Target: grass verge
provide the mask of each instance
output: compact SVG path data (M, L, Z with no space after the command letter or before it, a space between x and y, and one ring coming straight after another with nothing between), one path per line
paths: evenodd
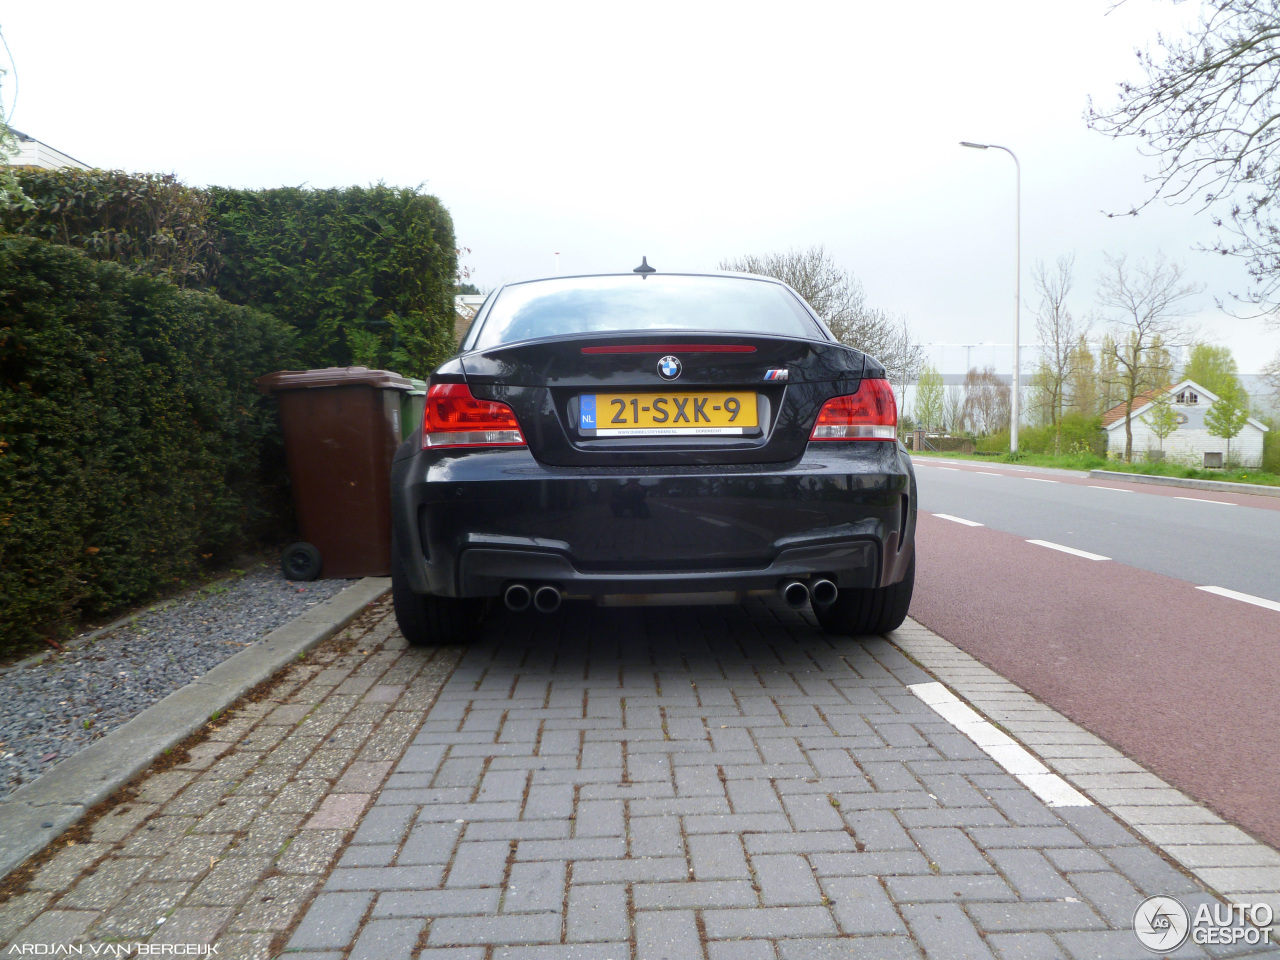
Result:
M1158 463L1127 463L1109 460L1090 454L1067 454L1061 455L1030 453L971 454L912 451L912 457L968 460L977 462L1015 463L1020 465L1085 471L1102 470L1187 479L1209 480L1273 486L1280 486L1280 474L1257 470L1209 470L1176 464Z

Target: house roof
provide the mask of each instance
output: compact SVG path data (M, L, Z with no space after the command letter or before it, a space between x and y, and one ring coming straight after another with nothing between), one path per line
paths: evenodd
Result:
M1172 390L1172 387L1159 387L1139 394L1135 397L1132 409L1134 417L1148 406L1161 395ZM1116 423L1124 421L1126 404L1122 402L1104 413L1102 417L1102 424L1105 429Z
M1165 393L1173 393L1181 390L1185 387L1192 387L1210 404L1217 402L1220 398L1214 393L1193 380L1186 379L1169 387L1152 389L1135 398L1131 416L1134 420L1146 413L1155 399ZM1123 424L1126 404L1122 403L1103 413L1102 424L1105 430L1113 430ZM1247 423L1264 432L1269 430L1268 426L1249 416Z

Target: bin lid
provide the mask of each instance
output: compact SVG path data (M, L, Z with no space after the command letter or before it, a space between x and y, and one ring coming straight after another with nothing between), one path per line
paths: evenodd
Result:
M411 390L413 384L410 379L391 371L371 369L363 366L333 367L300 371L281 370L258 378L254 381L262 393L267 394L288 390L367 385L379 389Z

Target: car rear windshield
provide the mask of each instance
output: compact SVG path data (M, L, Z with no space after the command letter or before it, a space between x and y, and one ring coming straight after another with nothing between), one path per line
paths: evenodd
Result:
M626 275L540 280L503 287L483 323L474 348L484 349L508 343L553 336L634 331L685 331L708 333L776 335L806 339L825 339L818 326L789 289L772 282L733 277L667 275L633 276Z

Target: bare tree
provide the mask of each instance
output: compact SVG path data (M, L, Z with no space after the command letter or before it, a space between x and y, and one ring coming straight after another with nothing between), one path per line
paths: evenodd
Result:
M838 266L820 244L803 251L794 249L781 253L750 255L724 260L718 265L721 270L767 276L783 281L795 289L839 337L838 326L841 330L856 328L868 309L862 285L853 274Z
M971 368L966 375L964 386L963 418L974 432L980 434L992 434L1007 428L1011 421L1011 402L1010 385L1004 382L996 373L994 367L988 366L983 369Z
M1072 376L1077 358L1077 342L1086 332L1065 303L1073 284L1074 254L1059 256L1053 268L1049 268L1042 262L1037 262L1033 272L1033 283L1041 298L1036 317L1036 327L1041 349L1041 366L1037 374L1037 385L1047 406L1048 421L1055 431L1054 452L1061 453L1061 423L1064 406L1065 387Z
M1278 0L1204 0L1199 20L1185 37L1157 36L1157 52L1137 51L1144 82L1120 84L1118 106L1102 113L1089 106L1089 126L1114 138L1132 136L1143 142L1142 153L1159 158L1159 171L1147 180L1154 186L1149 196L1129 212L1134 214L1161 196L1174 203L1195 203L1228 232L1212 248L1245 259L1253 284L1241 298L1280 319L1280 225L1275 208L1280 192L1280 14Z
M1262 368L1261 374L1264 381L1270 388L1275 398L1280 401L1280 356L1279 355Z
M819 315L839 341L866 353L882 362L894 383L901 384L913 378L924 352L910 334L904 318L896 318L885 311L868 305L863 287L855 275L839 266L820 244L806 249L759 255L749 255L721 261L718 269L772 277L790 285Z
M947 388L944 403L944 420L945 430L952 435L963 432L965 427L964 408L964 394L959 386L953 385Z
M916 379L924 358L924 349L912 332L906 314L901 314L893 319L892 335L888 343L886 353L877 357L885 367L888 380L899 385L899 396L904 397L907 384Z
M1099 279L1098 302L1118 334L1103 346L1108 352L1104 358L1112 362L1110 375L1125 405L1125 460L1132 461L1132 413L1136 398L1146 390L1165 385L1169 372L1169 348L1189 342L1191 335L1183 321L1191 301L1203 290L1199 285L1185 281L1182 265L1159 256L1151 261L1142 260L1131 266L1124 256L1105 255L1106 265Z

